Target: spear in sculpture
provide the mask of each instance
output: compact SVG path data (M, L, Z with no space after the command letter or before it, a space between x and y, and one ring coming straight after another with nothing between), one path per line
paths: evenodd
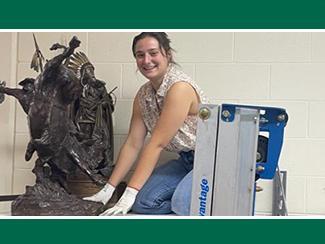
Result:
M43 71L43 63L41 63L45 60L44 57L41 52L37 43L35 35L33 34L34 43L35 45L35 49L36 49L34 54L32 60L30 68L36 70L34 71L39 72L39 69L42 73Z

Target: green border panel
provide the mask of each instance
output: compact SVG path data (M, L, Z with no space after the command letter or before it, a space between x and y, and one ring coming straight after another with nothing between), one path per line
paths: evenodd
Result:
M165 244L172 243L254 243L259 242L264 244L285 243L324 243L325 239L324 230L325 224L325 220L321 219L201 219L123 219L30 219L2 219L0 222L0 231L2 243L142 243L163 243Z
M60 0L54 1L35 0L21 2L5 1L1 2L0 29L325 29L325 0L319 0L302 1L296 0L275 0L271 1L251 0L221 0L183 1L167 0L155 2L146 0L138 1L130 0L118 1L96 0L85 2ZM325 219L193 219L61 219L0 219L0 236L2 243L111 243L203 243L233 243L260 242L264 244L285 243L325 243Z
M131 0L116 1L96 0L86 2L73 0L68 1L64 0L48 1L36 0L32 1L3 1L1 5L0 28L5 29L45 29L141 29L262 29L300 29L311 28L316 29L325 28L325 0L275 0L271 1L251 0L206 0L196 1L174 0L154 1L143 0L139 1Z

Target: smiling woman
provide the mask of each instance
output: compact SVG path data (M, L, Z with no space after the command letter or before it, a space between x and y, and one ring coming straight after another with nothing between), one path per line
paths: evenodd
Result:
M119 154L115 168L107 184L101 191L85 200L98 201L106 203L111 197L116 187L137 160L137 165L133 174L123 195L114 207L101 214L108 215L125 214L132 209L134 213L151 214L167 214L173 212L179 215L188 215L190 206L192 175L198 107L200 102L206 101L202 91L193 80L179 69L173 60L172 50L167 34L162 32L144 32L135 37L133 41L132 49L139 71L149 80L139 90L134 100L132 117L128 136ZM179 153L180 157L156 168L157 162L163 150ZM147 134L151 136L148 144L143 144Z
M142 74L152 82L154 87L157 91L163 78L167 71L168 66L170 63L174 63L172 57L172 50L170 46L170 41L165 33L142 33L134 39L132 47L134 57L135 57L137 65Z

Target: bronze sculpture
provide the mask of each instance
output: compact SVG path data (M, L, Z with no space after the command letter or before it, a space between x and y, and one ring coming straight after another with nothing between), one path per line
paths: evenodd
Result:
M12 205L12 215L97 215L101 210L102 204L81 200L79 192L74 192L74 187L71 187L71 179L81 176L81 179L90 179L99 186L104 185L112 170L113 165L113 141L112 114L114 110L114 104L112 93L107 93L104 82L96 79L94 73L94 67L83 53L73 53L80 43L77 37L72 37L68 47L55 43L50 50L63 49L62 53L47 61L43 68L42 62L43 58L34 37L36 48L31 67L42 72L35 79L28 78L20 82L22 89L7 88L4 82L0 82L0 103L4 98L4 94L14 96L20 103L28 117L30 134L31 139L26 150L25 159L29 161L36 150L38 156L33 171L36 176L36 185L26 187L26 193L15 200Z
M70 57L66 65L68 68L72 69L80 81L80 84L83 86L82 93L79 98L75 102L72 116L79 132L78 135L81 139L82 143L86 145L88 149L88 153L93 157L97 158L99 165L102 161L107 162L113 160L113 137L109 134L113 130L112 125L112 114L114 110L112 95L111 97L112 92L108 93L105 87L105 82L97 79L94 74L94 67L90 62L84 53L78 52ZM100 170L104 175L108 175L111 171L111 164L107 164L105 167L101 167Z

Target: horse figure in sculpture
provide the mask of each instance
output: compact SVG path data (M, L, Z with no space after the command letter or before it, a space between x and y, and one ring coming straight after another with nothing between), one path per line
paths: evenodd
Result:
M49 178L53 181L58 182L67 190L66 182L67 176L78 168L92 179L97 184L102 185L106 183L105 177L97 170L98 164L95 158L90 156L86 149L78 139L78 131L76 126L71 118L71 105L81 96L83 87L75 73L64 64L74 52L74 50L81 44L77 37L73 37L70 42L68 47L64 47L59 44L55 44L51 47L51 51L60 48L64 49L63 53L58 55L45 63L44 70L41 66L41 72L36 79L26 79L19 83L24 89L14 89L5 87L4 81L0 85L0 93L10 95L16 97L27 114L31 139L27 147L25 157L27 161L31 159L32 155L36 151L38 155L33 171L36 175L36 181L39 182Z

